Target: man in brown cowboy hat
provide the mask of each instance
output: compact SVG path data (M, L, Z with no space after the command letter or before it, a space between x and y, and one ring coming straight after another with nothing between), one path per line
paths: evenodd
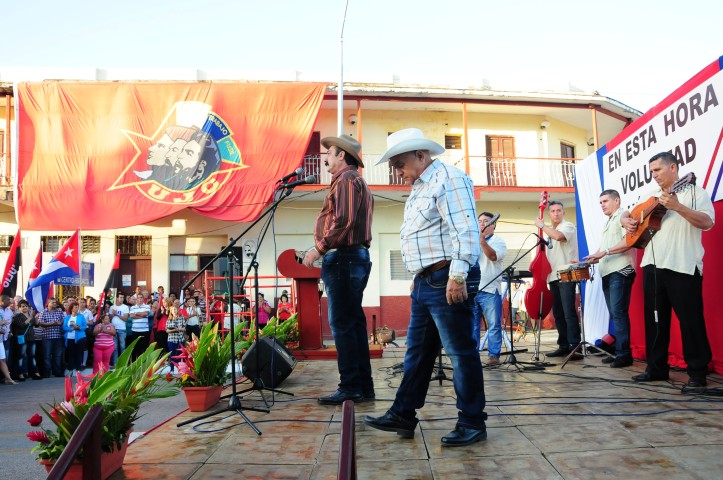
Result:
M362 145L350 136L343 135L339 137L325 137L320 143L328 149L325 165L332 178L330 189L315 223L314 234L315 246L306 253L304 263L308 268L323 255L322 275L328 299L328 318L336 346L340 381L337 391L328 396L319 398L320 404L337 405L349 400L356 402L373 399L375 395L369 354L366 317L362 308L362 296L370 274L371 264L368 250L371 240L373 198L366 182L357 169L364 166L360 155Z

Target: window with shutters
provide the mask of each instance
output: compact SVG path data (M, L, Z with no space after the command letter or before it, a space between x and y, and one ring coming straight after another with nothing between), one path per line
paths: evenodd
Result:
M48 253L57 253L64 244L69 240L70 236L41 236L41 241L43 248L43 252Z
M413 279L414 275L407 270L402 258L401 250L390 250L390 264L391 280L409 280Z
M14 240L14 235L0 235L0 251L9 251L12 244Z
M119 250L122 255L137 256L151 256L152 248L152 236L116 236L116 249Z
M561 154L560 156L562 160L561 164L564 186L567 187L574 187L574 167L575 163L573 159L575 159L575 146L568 143L562 142L560 144ZM572 160L563 160L565 159L570 159Z
M462 149L462 134L446 134L445 137L445 150L454 149Z

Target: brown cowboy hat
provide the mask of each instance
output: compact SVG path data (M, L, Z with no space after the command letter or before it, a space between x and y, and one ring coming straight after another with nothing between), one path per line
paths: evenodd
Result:
M321 144L327 149L331 146L335 146L352 156L360 167L364 168L364 165L360 156L361 148L361 144L349 135L343 135L340 137L326 137L321 140Z

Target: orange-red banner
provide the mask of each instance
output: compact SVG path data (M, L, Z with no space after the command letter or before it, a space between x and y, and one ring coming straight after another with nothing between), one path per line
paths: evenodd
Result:
M209 217L232 221L250 221L258 217L271 198L276 180L301 164L324 94L325 84L160 83L45 82L17 84L19 149L18 155L17 212L20 228L27 230L100 230L143 224L189 208Z

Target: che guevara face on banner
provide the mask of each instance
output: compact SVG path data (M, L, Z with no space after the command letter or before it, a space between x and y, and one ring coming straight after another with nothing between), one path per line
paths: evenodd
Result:
M178 102L168 116L164 124L153 137L147 137L135 132L124 132L139 152L110 190L133 186L155 201L190 204L200 202L217 191L228 180L230 173L244 167L230 130L223 120L211 111L211 106L200 102ZM148 146L143 150L140 139L145 139Z

